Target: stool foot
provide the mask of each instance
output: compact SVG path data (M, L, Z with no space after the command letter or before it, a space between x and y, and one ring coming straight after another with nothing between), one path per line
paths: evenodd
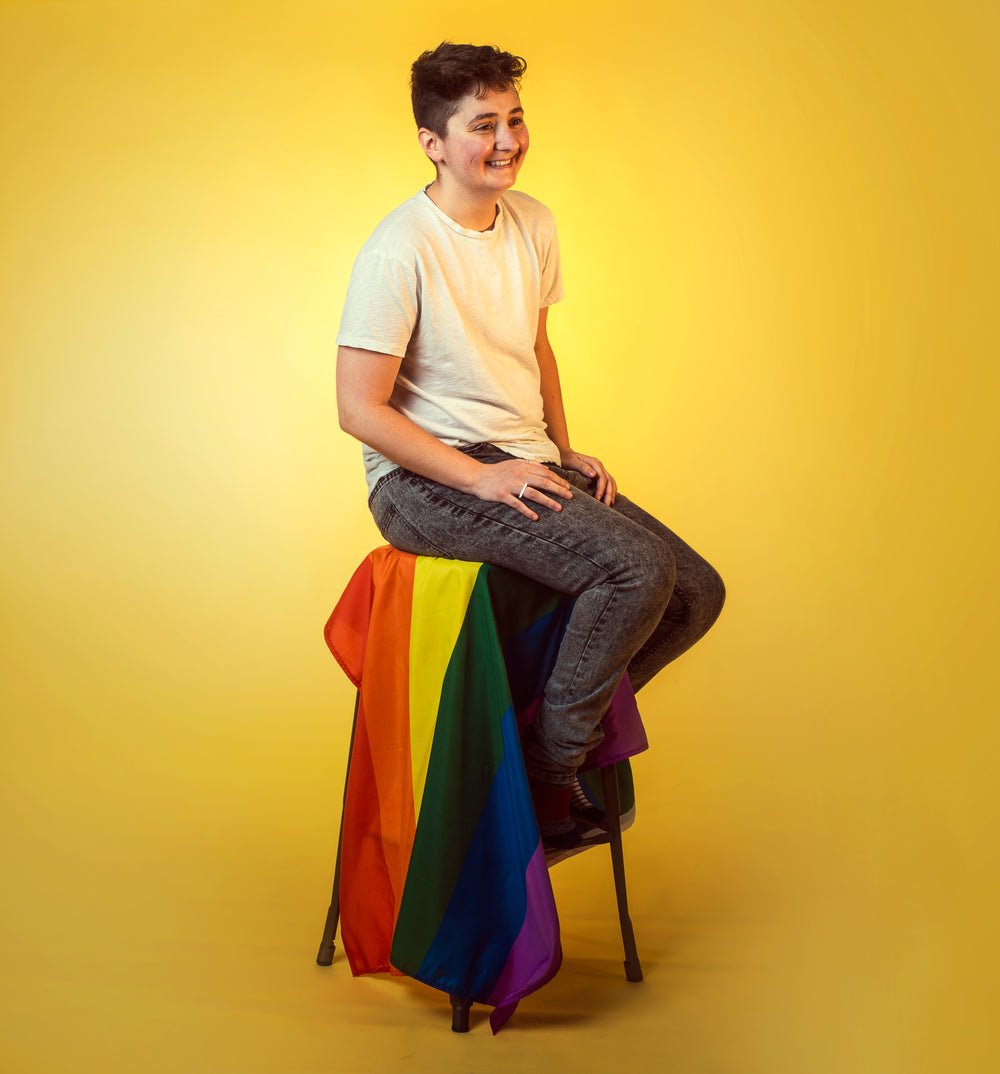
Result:
M321 945L316 960L317 964L324 967L332 965L334 958L336 947L334 941L324 941Z
M626 978L629 982L637 983L643 981L643 974L637 951L636 943L628 910L623 897L619 904L621 929L625 954L624 966Z
M456 995L450 995L450 1000L452 1008L452 1031L461 1033L469 1032L469 1013L472 1006L472 1001Z
M627 980L634 983L642 982L643 976L627 902L627 895L620 821L620 802L616 766L607 764L601 771L606 813L609 824L610 848L619 917L625 957L623 964Z
M627 960L623 963L627 981L637 983L643 981L643 975L641 967L637 958L633 961Z
M334 960L335 946L335 939L340 917L340 890L344 821L347 799L347 786L350 770L350 757L352 756L357 724L360 693L356 697L343 796L338 839L333 887L322 939L316 960L319 966L330 966Z
M340 900L339 896L340 878L340 848L338 844L338 856L331 903L328 910L323 935L316 959L317 964L321 966L330 966L333 962L336 948L335 939L340 917Z

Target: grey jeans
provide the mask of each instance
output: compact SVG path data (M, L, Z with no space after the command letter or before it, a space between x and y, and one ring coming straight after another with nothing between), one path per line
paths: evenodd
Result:
M601 740L600 722L626 669L636 691L695 642L712 626L724 603L724 585L716 571L668 528L620 494L611 508L586 494L563 500L561 512L540 508L535 522L505 504L482 500L401 468L382 477L373 490L368 503L382 536L393 546L416 554L484 562L508 568L577 598L530 737L525 740L525 760L530 774L551 783L571 782L587 751ZM499 463L513 457L493 445L482 444L462 449L482 463ZM581 474L548 464L577 490L588 491L588 481Z

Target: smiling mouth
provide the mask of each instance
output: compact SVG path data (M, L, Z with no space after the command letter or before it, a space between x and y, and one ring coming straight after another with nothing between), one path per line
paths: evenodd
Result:
M516 158L516 155L505 160L487 162L489 167L498 168L506 168L511 166Z

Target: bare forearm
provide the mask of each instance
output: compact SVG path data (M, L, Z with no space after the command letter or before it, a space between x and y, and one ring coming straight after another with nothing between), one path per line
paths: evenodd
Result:
M483 465L460 451L445 444L387 404L383 404L354 412L341 414L341 428L391 461L408 470L462 491L472 492L477 476Z
M341 412L341 427L403 468L483 500L494 500L506 503L530 519L537 520L537 514L532 505L561 511L561 505L551 497L573 498L569 483L540 463L517 459L489 465L481 463L462 452L445 444L387 405L377 405L352 417Z
M388 404L400 364L400 357L343 346L338 349L337 372L338 415L342 429L405 469L481 499L505 503L529 519L537 520L536 506L561 511L559 500L572 498L571 486L562 476L554 474L542 463L515 458L487 465L442 442Z
M562 396L557 364L551 346L545 341L537 345L535 350L540 372L540 389L543 405L543 412L549 437L563 453L571 451L568 428Z

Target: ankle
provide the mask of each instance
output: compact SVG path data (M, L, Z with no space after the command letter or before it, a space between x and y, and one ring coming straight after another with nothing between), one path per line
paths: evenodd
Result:
M572 830L573 823L569 816L570 806L571 785L548 783L529 776L529 787L540 831L543 835L560 833Z

